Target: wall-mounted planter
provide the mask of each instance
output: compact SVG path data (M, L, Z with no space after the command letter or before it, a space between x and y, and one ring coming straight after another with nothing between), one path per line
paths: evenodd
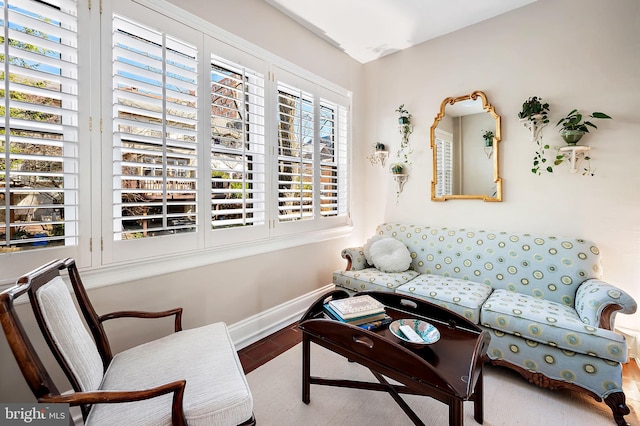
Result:
M585 132L582 130L576 130L564 129L560 131L560 134L564 141L569 145L576 145L579 140L584 136Z

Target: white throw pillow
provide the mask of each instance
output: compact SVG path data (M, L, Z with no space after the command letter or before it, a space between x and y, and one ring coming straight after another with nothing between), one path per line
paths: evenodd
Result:
M411 254L405 245L400 241L393 238L382 238L372 243L369 251L372 259L373 265L381 271L389 273L390 272L402 272L407 270L411 263Z
M388 238L389 237L384 237L380 235L375 235L373 236L367 240L363 247L363 250L365 258L368 264L373 266L374 265L373 261L371 257L370 249L372 244L376 241L380 240L384 238Z

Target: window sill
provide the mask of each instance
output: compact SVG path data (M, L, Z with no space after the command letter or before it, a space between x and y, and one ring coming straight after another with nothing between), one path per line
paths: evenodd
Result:
M285 236L274 239L253 241L239 244L200 250L192 252L141 260L98 268L91 268L80 270L85 288L90 289L128 282L208 265L290 248L302 245L316 243L348 236L352 231L352 226L346 225L332 229Z

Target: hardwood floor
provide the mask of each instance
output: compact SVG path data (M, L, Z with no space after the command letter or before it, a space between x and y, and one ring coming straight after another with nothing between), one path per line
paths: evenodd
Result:
M276 357L302 341L302 336L301 332L297 327L297 323L284 328L269 336L239 351L238 354L245 373L246 374Z
M237 352L246 375L250 372L286 351L302 341L302 336L301 331L297 328L297 324L293 324ZM628 363L623 365L623 383L628 406L636 413L640 412L640 369L636 361L632 360Z

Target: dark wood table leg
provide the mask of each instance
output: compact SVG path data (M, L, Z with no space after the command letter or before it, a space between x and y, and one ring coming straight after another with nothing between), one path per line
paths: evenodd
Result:
M477 423L483 424L483 371L481 367L480 373L475 386L474 393L474 418Z
M376 371L369 369L379 382L381 384L385 387L387 391L400 407L416 426L426 426L418 416L401 397L399 394L384 377L384 376Z
M449 426L463 426L463 401L460 399L452 397L449 406Z
M302 402L309 405L310 399L310 340L307 334L303 332L302 341Z

